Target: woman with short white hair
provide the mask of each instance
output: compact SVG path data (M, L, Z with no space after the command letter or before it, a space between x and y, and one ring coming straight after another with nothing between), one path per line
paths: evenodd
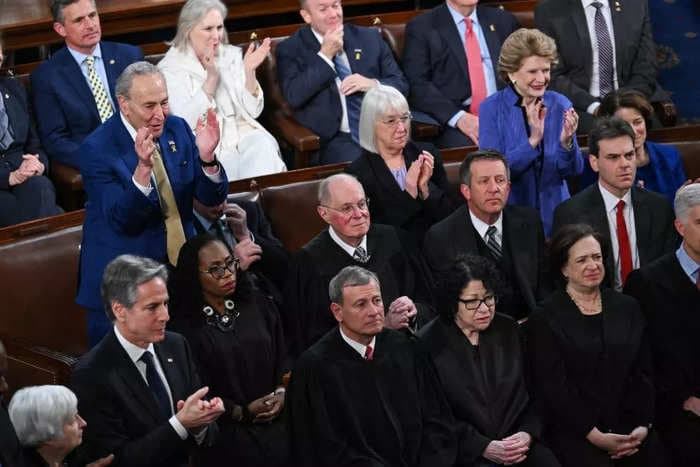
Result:
M285 171L286 167L280 156L280 151L276 140L256 120L263 110L264 100L262 90L256 78L256 70L266 58L270 50L270 41L267 37L256 47L252 42L244 54L240 48L229 44L224 24L227 13L225 5L220 0L187 0L180 13L176 35L172 42L171 47L158 65L166 80L172 113L185 119L193 130L209 108L214 109L220 126L221 136L216 153L230 180L240 179Z

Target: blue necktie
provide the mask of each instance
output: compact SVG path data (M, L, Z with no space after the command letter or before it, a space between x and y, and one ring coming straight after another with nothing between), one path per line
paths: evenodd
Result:
M172 408L170 404L170 400L168 396L167 391L160 376L157 372L153 356L149 351L145 351L139 359L146 364L146 377L148 385L155 398L160 411L163 416L163 419L168 419L172 414Z
M594 25L597 41L599 65L599 97L603 97L614 90L613 48L607 23L601 9L604 5L600 2L593 2L592 5L596 10L594 20Z
M362 100L362 93L356 92L351 95L346 96L347 111L348 117L348 122L352 139L359 144L359 122ZM344 64L339 55L334 55L333 60L337 74L341 81L341 82L348 76L352 74L352 72L350 68Z
M4 151L11 145L14 140L12 130L6 110L4 101L2 96L0 96L0 151Z

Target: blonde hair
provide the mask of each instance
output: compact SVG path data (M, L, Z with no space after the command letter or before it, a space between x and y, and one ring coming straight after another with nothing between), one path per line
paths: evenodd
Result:
M504 42L502 46L498 62L498 69L499 75L504 82L510 82L508 73L513 73L519 70L524 59L533 56L538 56L549 60L552 65L556 65L558 60L556 45L553 39L540 31L536 29L532 29L520 28L512 33Z

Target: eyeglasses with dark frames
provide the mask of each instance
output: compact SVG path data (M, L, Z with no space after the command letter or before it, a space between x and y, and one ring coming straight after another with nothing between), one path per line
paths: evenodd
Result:
M338 208L333 207L326 205L321 204L322 207L336 211L348 217L353 214L356 209L362 212L367 212L369 206L370 200L369 198L365 198L355 203L357 204L348 203Z
M488 295L481 299L466 299L458 298L458 301L464 304L467 310L474 311L480 307L482 303L490 308L496 305L498 301L498 297L494 295Z
M239 270L240 262L239 258L228 257L225 261L223 265L214 265L205 270L200 270L201 274L202 273L210 274L213 278L217 280L223 278L226 274L226 270L236 275L238 268Z

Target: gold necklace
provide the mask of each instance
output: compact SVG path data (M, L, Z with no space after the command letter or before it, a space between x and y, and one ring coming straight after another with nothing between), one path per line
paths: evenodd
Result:
M600 313L602 310L602 305L600 293L598 289L593 301L593 307L587 308L575 298L573 293L572 293L567 286L566 291L569 296L582 313L586 315L591 315Z

